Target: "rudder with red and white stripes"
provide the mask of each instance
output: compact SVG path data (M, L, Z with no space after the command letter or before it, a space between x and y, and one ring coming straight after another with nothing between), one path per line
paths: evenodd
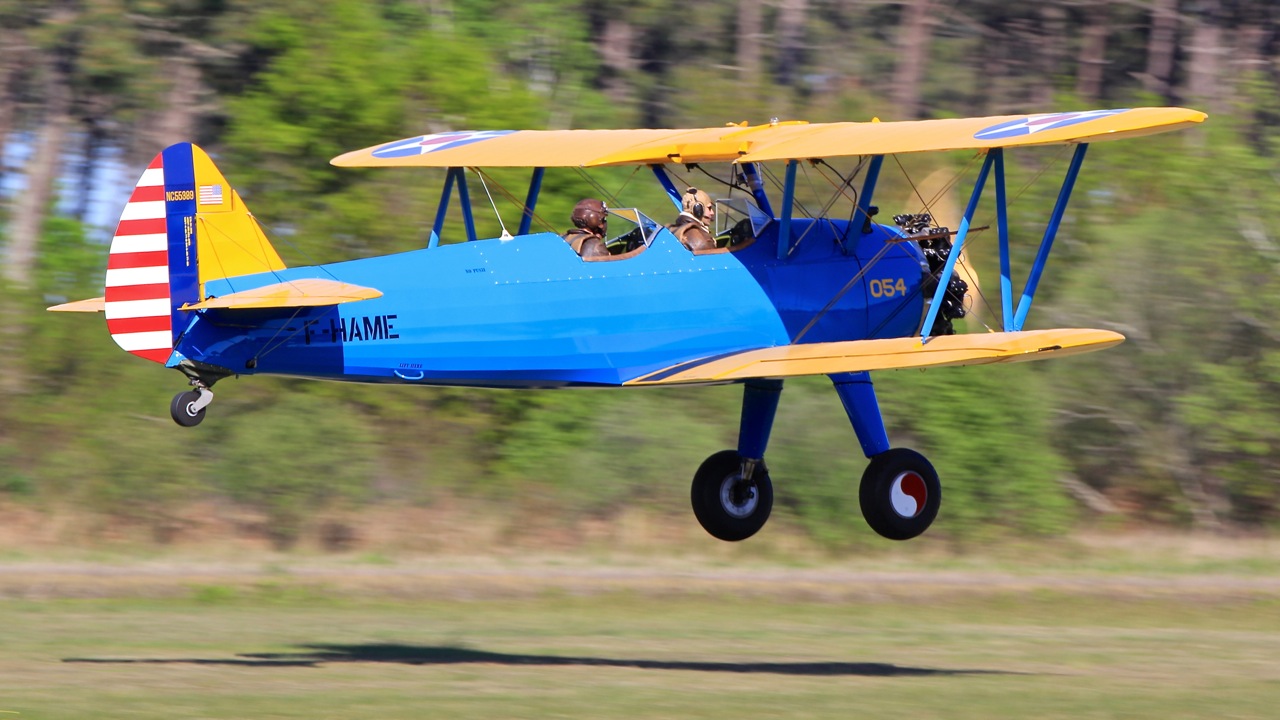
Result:
M173 349L172 314L169 259L169 241L164 152L156 156L144 171L123 211L110 247L105 292L105 313L110 335L121 348L133 354L163 364L169 359Z

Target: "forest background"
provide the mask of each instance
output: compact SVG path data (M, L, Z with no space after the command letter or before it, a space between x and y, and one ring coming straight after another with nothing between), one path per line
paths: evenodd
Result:
M941 471L947 499L928 541L958 547L1016 536L1059 536L1092 526L1155 526L1230 534L1274 532L1280 518L1280 7L1269 0L905 0L539 0L0 0L0 244L0 517L67 544L140 536L159 543L196 542L214 517L238 534L286 547L308 540L337 549L368 543L370 520L392 510L467 508L500 527L499 539L575 537L575 528L608 526L635 512L694 521L686 504L692 472L707 454L734 445L740 390L730 387L635 391L493 391L356 386L267 378L223 382L210 419L194 431L174 426L165 409L185 380L119 352L97 316L49 316L46 305L101 294L109 234L139 168L168 143L190 139L208 148L260 218L288 264L309 264L421 247L444 177L431 173L338 170L326 161L344 151L435 130L711 126L727 122L889 120L1176 104L1210 113L1202 129L1092 148L1031 317L1033 327L1111 327L1129 337L1118 349L1061 362L877 374L875 378L893 444L924 451ZM779 499L770 528L836 550L878 544L859 517L855 490L865 461L828 381L788 381L768 457ZM1033 256L1066 163L1058 150L1013 152L1013 234L1022 268ZM880 181L884 214L922 211L909 178L974 176L972 156L906 156ZM548 174L541 214L558 219L590 189L579 177ZM996 277L993 232L970 248L980 276ZM995 322L980 304L969 329ZM975 224L995 224L989 199ZM48 522L68 512L80 519L70 526Z

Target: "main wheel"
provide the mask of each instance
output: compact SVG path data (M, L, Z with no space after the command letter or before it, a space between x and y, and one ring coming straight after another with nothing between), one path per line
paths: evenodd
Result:
M692 484L691 497L694 514L704 529L714 537L727 541L739 541L750 537L760 530L770 515L773 499L771 480L763 461L757 464L749 481L743 480L741 470L741 457L735 450L726 450L714 454L705 460L696 473Z
M171 416L177 424L186 427L192 427L197 425L205 418L205 408L196 409L196 402L200 396L197 391L187 391L176 394L171 402Z
M869 526L883 537L894 540L907 540L922 534L933 522L940 507L941 487L936 471L924 456L912 450L896 447L872 458L862 477L859 494L861 510Z

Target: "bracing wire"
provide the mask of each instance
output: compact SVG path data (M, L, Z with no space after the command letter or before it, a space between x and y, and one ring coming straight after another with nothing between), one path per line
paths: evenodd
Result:
M281 347L305 328L307 323L292 332L272 348L271 345L285 328L296 318L303 308L300 306L295 309L293 314L286 320L281 325L271 339L265 342L262 350L252 356L251 360L256 361L280 348Z
M806 325L792 340L790 344L797 344L812 327L864 276L888 251L892 247L892 243L885 243L869 261L862 266L859 270Z
M488 187L485 174L477 168L472 168L476 173L489 200L495 216L499 223L501 230L501 240L508 240L513 237L507 229L500 213L497 208L492 195Z
M535 212L531 212L524 202L515 197L507 188L491 176L488 175L478 168L472 168L477 174L482 176L482 180L487 177L489 181L493 184L496 190L512 204L521 209L521 213L530 212L533 219L550 232L555 232L555 228L549 223Z
M779 180L774 172L766 166L760 165L764 172L764 176L768 179L775 189L781 192L784 190L784 184ZM793 199L793 203L794 207L799 209L804 217L814 217L808 210L806 206L798 199Z
M725 180L714 175L698 164L692 164L687 167L697 170L710 179L728 188L730 195L734 189L742 189L734 182Z
M203 233L208 236L216 235L239 248L252 256L254 250L223 230L212 227L210 223L197 215ZM313 266L319 269L335 281L340 280L323 265L319 263L303 249L285 237L281 241L304 255ZM220 268L223 266L215 242L201 243L201 249L207 249L213 253L215 262ZM257 239L270 245L256 217L248 216L253 220ZM293 281L282 278L277 270L270 270L271 274L282 283L292 284ZM234 285L230 282L230 278L225 278L228 282L234 292Z
M902 174L912 189L913 194L917 197L925 208L929 210L929 203L925 201L918 188L915 182L902 164L897 154L891 155Z
M932 212L932 203L936 203L945 193L950 191L970 170L981 153L970 158L969 162L929 201L924 200L906 170L898 163L905 177L923 204L926 211ZM1066 153L1066 146L1046 162L1034 175L1006 200L1006 208L1013 206L1044 174L1061 162ZM981 242L979 234L990 226L990 219L984 215L987 223L979 227L971 227L966 244L967 249L971 249ZM997 313L986 293L980 285L971 289L991 317L995 317ZM871 334L873 335L897 314L893 313ZM979 321L987 331L994 331L987 323ZM940 277L940 273L932 273L935 280ZM972 305L967 309L972 310Z
M620 204L616 195L603 186L601 182L587 173L584 168L575 168L581 178L595 190L606 202L610 206L619 206ZM627 182L629 183L630 177Z
M835 226L828 216L829 211L841 197L847 198L846 189L852 190L851 185L863 168L865 160L861 160L847 178L824 160L819 159L813 165L817 173L835 189L831 196L821 209L817 217L825 219L834 231ZM788 251L788 256L794 252L808 235L815 225L811 225L791 247ZM843 181L838 185L820 168L824 165ZM854 189L852 199L854 209L849 222L853 222L853 215L857 213L858 194ZM816 197L817 191L806 171L806 179L810 179L810 186ZM849 231L847 227L845 237L840 238L842 245Z
M632 180L633 180L640 170L640 165L634 166L632 171L623 182L615 194L615 201L616 199L616 195L620 195L629 185Z

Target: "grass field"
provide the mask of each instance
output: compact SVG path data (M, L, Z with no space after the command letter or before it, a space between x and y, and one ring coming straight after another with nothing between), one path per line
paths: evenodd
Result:
M898 572L817 566L801 568L631 563L624 566L593 561L529 565L356 563L176 566L144 563L72 564L8 563L0 572L0 666L0 718L119 718L1275 718L1280 707L1280 589L1271 573L1217 576L1187 572L1140 576L1121 572L1041 573L919 569Z

